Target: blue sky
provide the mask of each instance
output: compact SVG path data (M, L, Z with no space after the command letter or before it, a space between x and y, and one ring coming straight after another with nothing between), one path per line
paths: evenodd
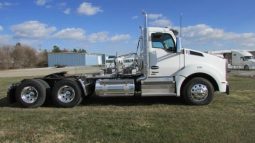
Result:
M37 49L51 49L54 44L66 49L83 48L89 52L108 53L106 54L134 52L136 48L137 40L139 36L139 26L143 24L142 10L146 10L149 14L149 22L151 26L168 26L174 28L178 28L180 14L183 13L183 47L204 51L211 50L240 49L255 50L255 19L254 15L255 11L255 1L251 0L194 0L190 1L184 0L146 0L71 0L0 0L0 45L14 44L18 42L29 45Z

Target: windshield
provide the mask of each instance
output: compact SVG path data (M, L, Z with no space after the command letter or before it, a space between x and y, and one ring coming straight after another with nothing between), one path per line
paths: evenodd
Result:
M175 52L175 48L176 49L175 43L171 35L166 33L152 33L152 48L156 48L165 49L169 51Z
M113 60L106 60L106 63L113 63Z
M250 60L255 58L252 56L244 56L243 59L245 61Z
M128 59L123 61L125 62L123 63L128 63L133 62L133 59Z

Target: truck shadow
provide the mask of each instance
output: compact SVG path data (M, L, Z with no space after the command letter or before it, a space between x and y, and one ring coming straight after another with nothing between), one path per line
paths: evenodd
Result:
M125 106L132 106L149 105L158 104L177 105L182 105L184 104L181 98L175 97L167 97L163 96L165 97L90 97L85 99L81 104L81 105L90 106L97 106L106 105Z
M3 97L5 98L1 98L0 101L0 107L15 107L18 105L16 103L12 104L9 102L7 97Z
M158 104L177 105L184 105L184 104L181 98L175 97L87 97L89 98L85 98L79 106L99 106L106 105L125 106L132 106L149 105ZM11 103L9 102L7 97L5 97L0 99L0 107L19 107L17 103ZM47 100L43 106L44 107L55 107L52 102L48 100L48 102Z

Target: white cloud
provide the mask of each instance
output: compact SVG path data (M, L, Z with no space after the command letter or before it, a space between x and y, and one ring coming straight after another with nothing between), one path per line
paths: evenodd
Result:
M71 8L67 8L63 11L65 15L66 13L67 15L71 13Z
M93 43L98 42L104 42L109 40L109 36L107 32L96 32L98 33L93 33L89 35L87 40Z
M98 13L103 11L100 7L96 6L94 6L90 3L87 2L83 2L83 4L82 2L77 10L78 13L81 14L87 15L89 16L94 15Z
M138 19L138 18L137 14L136 16L134 16L130 19L136 20L134 19Z
M54 6L50 4L51 2L51 0L36 0L35 3L37 6L41 6L47 8L48 9L53 7Z
M14 33L14 38L18 38L21 40L43 40L43 38L54 39L65 39L77 41L87 41L92 43L101 42L116 42L125 41L129 40L131 36L128 34L121 34L111 35L107 32L101 31L103 32L97 32L86 35L86 33L84 29L80 28L65 28L58 31L56 31L56 28L40 22L38 21L27 21L20 24L14 25L10 28Z
M148 19L153 20L155 20L163 17L163 15L161 14L148 14Z
M11 4L13 3L5 2L0 2L0 9L6 7L13 5Z
M65 28L67 29L63 29L53 35L53 37L61 39L65 39L78 40L84 40L85 38L85 30L84 30L80 28Z
M0 25L0 31L3 31L4 28Z
M215 29L207 25L203 24L197 24L199 25L185 27L182 29L184 37L187 38L192 38L198 40L214 40L219 39L226 38L228 37L224 37L229 35L227 34L221 29Z
M126 41L130 39L132 37L128 34L117 34L113 36L110 36L108 32L95 32L97 33L93 33L89 35L87 39L88 41L93 43L100 42L106 42L110 41L111 42L115 42Z
M208 40L233 40L239 37L238 34L229 32L225 32L223 29L213 28L207 25L203 24L197 24L199 25L185 27L182 29L184 37L187 38L192 38L194 39L203 41ZM246 33L245 35L247 35Z
M255 44L255 33L241 33L227 32L222 29L216 28L214 28L205 24L199 24L193 26L183 27L182 32L183 37L188 44L190 44L191 45L187 47L192 47L192 44L200 45L204 45L210 48L216 48L220 46L220 47L225 48L236 48L241 49L250 48L254 48Z
M26 22L12 26L11 29L14 33L16 37L21 38L44 38L48 36L55 31L56 31L56 29L55 27L51 27L46 24L42 23L38 21L26 21Z
M116 35L112 36L110 40L114 42L120 41L124 41L129 40L131 36L128 34L118 34L120 35Z
M40 6L44 6L47 2L47 0L36 0L35 4L36 2L36 5Z
M165 19L157 19L153 21L150 23L152 26L161 27L170 27L171 25L171 24L170 20L163 18Z
M171 25L171 21L162 14L156 14L150 13L152 14L148 14L148 17L149 23L151 26L162 27L170 27Z

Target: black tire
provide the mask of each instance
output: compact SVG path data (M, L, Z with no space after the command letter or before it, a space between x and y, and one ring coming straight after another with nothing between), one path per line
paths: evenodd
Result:
M112 68L107 68L106 70L106 74L112 74Z
M247 65L245 65L244 68L244 70L249 70L249 66Z
M214 89L212 85L208 80L203 78L197 77L192 79L185 84L184 87L181 92L182 94L182 96L185 102L190 105L206 105L210 103L213 99L214 93ZM201 96L201 92L204 92L203 96L202 94ZM196 95L196 92L198 92L198 95Z
M57 82L53 88L52 93L52 99L55 105L59 107L70 108L75 106L79 104L82 100L81 88L80 87L78 84L78 82L73 79L64 79L58 82ZM64 92L65 90L65 94Z
M49 85L45 80L41 79L34 79L36 80L43 84L46 89L46 98L44 104L44 106L48 107L46 106L51 106L52 105L51 94L51 89Z
M43 84L46 89L49 89L50 87L48 83L42 79L33 79L36 80Z
M18 103L23 107L30 108L34 108L39 107L44 104L46 97L46 89L44 85L40 82L37 80L33 79L29 79L21 82L21 83L17 88L15 93L15 97Z

